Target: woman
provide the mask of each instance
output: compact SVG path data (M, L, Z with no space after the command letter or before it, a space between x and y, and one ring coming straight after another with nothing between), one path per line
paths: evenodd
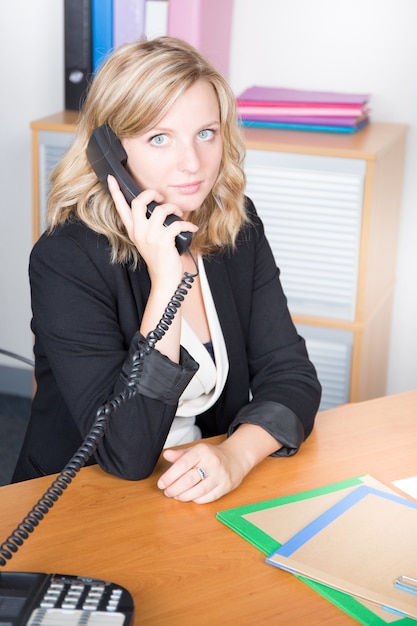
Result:
M261 222L251 201L244 196L244 145L238 129L234 95L225 80L196 50L178 39L163 37L120 47L105 62L94 79L82 112L75 141L53 174L48 206L48 229L31 251L30 268L37 385L29 427L14 476L15 481L60 471L90 431L98 409L126 389L133 378L136 392L115 405L103 439L90 462L97 462L107 472L135 481L150 475L164 447L164 457L172 464L157 483L166 496L201 503L212 501L237 487L248 472L267 455L284 456L295 454L312 429L321 391L314 367L309 360L303 339L298 336L290 317L276 267ZM86 149L94 129L107 124L120 140L127 155L127 169L143 190L129 207L114 176L107 177L108 194L87 160ZM184 275L188 283L183 301L167 324L158 324ZM170 447L223 433L229 435L219 446L203 442L178 450ZM193 235L190 249L180 256L174 242L180 232ZM172 213L182 219L164 227L164 220ZM149 219L145 216L148 204L158 203ZM138 354L142 354L139 378L136 374Z

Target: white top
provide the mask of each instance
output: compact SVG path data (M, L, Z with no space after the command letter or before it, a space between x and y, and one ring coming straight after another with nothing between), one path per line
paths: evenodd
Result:
M206 348L183 318L182 320L181 343L198 363L200 367L180 397L177 412L165 443L165 448L201 439L201 431L195 423L195 416L209 409L218 399L224 387L229 367L227 352L222 332L201 257L198 256L198 265L203 298L213 346L215 362Z

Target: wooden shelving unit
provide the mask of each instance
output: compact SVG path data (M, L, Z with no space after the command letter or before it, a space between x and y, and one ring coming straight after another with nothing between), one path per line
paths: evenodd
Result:
M407 126L399 124L370 123L367 127L352 135L246 128L248 192L264 221L266 231L279 267L294 321L306 339L312 360L316 363L324 389L322 409L346 402L362 401L385 394L393 294L395 279L398 234ZM78 111L64 111L33 122L31 126L33 141L33 239L37 239L42 231L49 171L68 146L77 127ZM333 296L339 289L347 302L332 301ZM328 267L323 251L330 249ZM292 293L294 283L299 291Z

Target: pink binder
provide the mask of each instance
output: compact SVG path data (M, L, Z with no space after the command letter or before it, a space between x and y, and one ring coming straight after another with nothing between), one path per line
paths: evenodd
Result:
M168 34L183 39L195 47L206 56L227 79L229 72L231 27L233 10L233 0L169 0L168 15Z
M341 93L339 92L317 91L255 85L244 90L238 97L238 102L243 106L307 106L334 107L347 105L359 107L365 106L370 98L370 94Z

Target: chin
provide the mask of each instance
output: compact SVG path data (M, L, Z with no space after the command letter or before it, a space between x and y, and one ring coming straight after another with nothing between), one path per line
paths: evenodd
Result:
M177 204L185 214L191 214L200 209L201 206L204 201L206 196L202 197L204 198L198 200L196 199L191 200L191 199L187 202L182 201L181 204L179 201Z

